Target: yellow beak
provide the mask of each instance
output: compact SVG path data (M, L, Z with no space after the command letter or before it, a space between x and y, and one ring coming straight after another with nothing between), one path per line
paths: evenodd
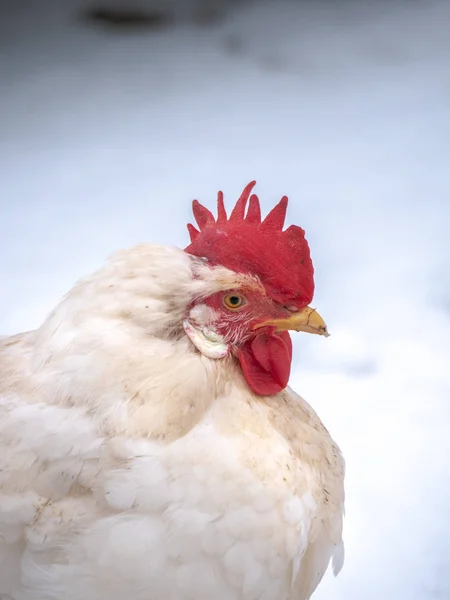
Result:
M317 311L308 306L299 311L294 313L289 317L282 319L278 319L268 320L258 324L255 328L256 329L266 326L275 326L277 332L289 330L299 331L326 336L327 338L329 335L325 322Z

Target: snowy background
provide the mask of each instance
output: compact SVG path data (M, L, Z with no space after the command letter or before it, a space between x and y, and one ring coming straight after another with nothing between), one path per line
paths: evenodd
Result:
M320 600L425 600L450 598L450 5L446 0L371 2L232 1L139 2L140 9L153 12L147 24L134 27L107 26L96 18L91 0L3 0L0 4L0 331L10 333L37 327L73 281L96 268L111 251L145 241L186 246L191 199L196 198L214 208L217 189L223 189L229 207L250 179L258 179L257 192L266 211L284 194L290 195L289 220L306 228L317 273L316 303L333 334L328 340L299 334L295 339L295 366L291 384L315 407L343 449L347 462L346 564L339 578L327 577L314 598Z

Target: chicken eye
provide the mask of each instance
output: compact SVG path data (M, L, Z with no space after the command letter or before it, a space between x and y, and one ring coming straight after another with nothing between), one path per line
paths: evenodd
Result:
M232 293L233 294L228 294L224 297L223 301L226 307L229 309L233 310L238 309L245 305L246 301L244 297L240 294Z

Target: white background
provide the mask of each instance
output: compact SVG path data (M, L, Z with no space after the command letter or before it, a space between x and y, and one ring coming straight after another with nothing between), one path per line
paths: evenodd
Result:
M289 221L305 227L316 269L316 304L333 334L328 340L297 334L292 385L313 404L344 451L347 462L346 566L337 580L329 575L315 596L319 600L424 600L450 597L450 209L450 3L432 1L351 2L309 1L214 2L217 18L208 24L198 23L198 4L184 2L168 27L123 32L99 28L78 17L89 1L4 0L0 9L0 330L8 334L36 327L75 280L96 268L111 251L145 241L186 246L191 200L195 197L214 209L217 189L223 189L230 208L245 184L254 177L265 212L284 194L290 195ZM177 8L175 0L158 3L161 9ZM139 1L144 8L155 4L148 0Z

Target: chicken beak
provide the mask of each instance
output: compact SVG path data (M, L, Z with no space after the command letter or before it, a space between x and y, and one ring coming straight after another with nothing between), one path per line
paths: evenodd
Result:
M268 326L276 327L276 332L291 330L300 332L304 332L321 335L328 337L329 335L326 324L318 312L314 309L308 306L286 318L279 319L267 320L256 325L255 329Z

